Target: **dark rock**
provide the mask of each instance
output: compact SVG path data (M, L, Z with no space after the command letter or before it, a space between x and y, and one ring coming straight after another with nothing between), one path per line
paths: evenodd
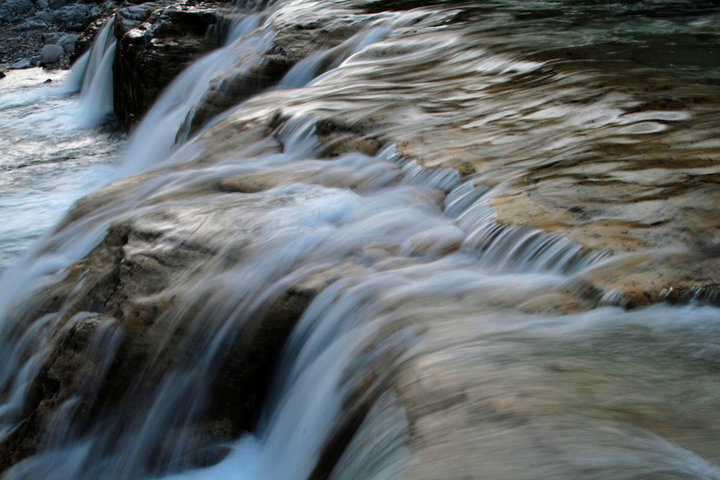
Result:
M58 62L64 54L64 50L61 46L57 45L48 44L43 47L41 51L41 64L49 64Z
M181 130L180 135L191 136L210 119L229 108L258 93L277 84L290 69L297 60L284 56L270 53L263 56L263 61L254 65L247 71L241 73L233 72L228 74L228 78L223 77L216 79L200 105L191 112L192 117L187 123L190 127L187 132Z
M271 47L263 54L260 60L251 66L239 65L234 69L229 65L226 74L213 79L213 84L206 94L201 104L191 112L192 118L186 119L189 130L179 134L188 137L197 132L199 128L216 115L262 91L278 84L295 64L315 53L337 47L361 29L363 22L351 16L352 20L343 21L339 20L331 25L308 21L306 25L278 23L272 26L277 32Z
M49 6L50 8L55 10L61 8L65 6L69 3L68 0L49 0Z
M92 19L97 17L100 13L99 9L95 6L84 4L71 4L60 7L56 10L47 10L38 15L38 19L63 31L70 31L79 32L84 30L92 21Z
M0 79L5 77L6 76L4 72L0 71Z
M113 71L115 85L119 85L114 94L115 110L125 128L129 129L139 121L165 87L182 71L197 58L219 46L219 39L206 36L210 27L223 21L223 14L210 6L203 8L194 8L183 5L175 6L157 8L146 17L147 9L140 7L132 7L120 10L116 16L116 36L119 40Z
M13 30L17 32L30 32L36 30L45 30L49 28L49 25L45 22L41 20L32 20L32 19L21 23L13 27ZM37 36L42 39L43 35L41 34Z
M84 30L97 17L107 13L112 3L81 0L63 0L50 3L44 0L9 0L0 2L0 36L0 65L8 66L32 55L37 55L36 63L40 62L39 52L45 44L60 45L63 49L66 56L56 66L63 68L68 66L68 56L73 50L73 37Z
M31 0L4 0L0 5L0 25L5 24L10 24L27 18L33 15L37 9Z
M62 47L66 55L70 55L74 52L76 43L78 38L78 34L74 34L66 34L59 38L56 44Z

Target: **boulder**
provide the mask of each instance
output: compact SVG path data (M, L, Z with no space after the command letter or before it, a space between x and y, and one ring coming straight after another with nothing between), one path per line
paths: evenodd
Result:
M47 44L57 45L59 40L63 35L62 33L58 32L50 32L42 35L42 38L46 45Z
M247 187L235 182L231 190L212 181L200 188L201 197L167 198L168 204L148 202L146 212L112 224L100 246L68 268L66 278L43 290L30 308L16 318L18 325L31 323L37 318L50 315L54 325L51 346L30 388L22 423L0 445L0 471L41 449L57 432L52 428L70 423L81 432L99 417L119 419L108 433L115 442L134 421L152 413L151 406L157 399L157 386L169 371L184 372L202 365L203 354L218 340L211 332L226 330L225 341L210 369L197 371L201 383L190 395L175 399L189 408L201 401L205 408L192 418L192 429L168 419L165 429L183 431L185 441L179 454L174 435L155 443L151 456L140 461L147 468L159 468L180 454L190 466L216 461L225 452L209 448L220 439L230 440L254 427L287 336L317 292L357 265L335 265L290 283L253 308L245 307L232 325L224 325L229 305L246 300L231 281L218 291L218 278L242 273L233 271L265 245L267 228L256 228L273 217L268 213L294 199L250 183ZM127 193L153 185L173 171L167 170L120 181L91 194L79 203L59 230L71 228L74 219L82 220L87 212L99 213L125 201ZM250 128L245 139L259 135ZM77 395L83 398L78 402L70 399Z
M48 44L43 47L41 51L41 64L49 64L58 62L62 57L65 53L64 49L61 46L57 45Z

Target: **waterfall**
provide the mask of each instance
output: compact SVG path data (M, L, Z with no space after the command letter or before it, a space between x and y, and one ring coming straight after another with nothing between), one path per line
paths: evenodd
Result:
M77 60L66 83L68 89L74 89L80 86L80 123L85 126L92 126L113 113L113 85L112 66L115 53L116 41L113 32L114 18L108 21L99 32L90 49Z
M297 63L285 76L278 86L279 89L292 88L299 88L305 86L312 80L325 71L336 67L352 55L360 51L371 44L383 39L391 33L391 29L378 27L367 31L363 30L338 46L323 52L319 52Z
M137 127L129 143L123 167L125 174L134 173L150 167L169 156L175 143L176 139L190 112L201 100L210 87L213 79L232 66L239 65L240 73L259 60L259 54L270 46L271 36L261 31L252 36L251 32L259 25L261 18L259 14L249 14L233 25L224 46L198 60L179 75L163 93Z
M692 115L629 113L643 104L626 91L601 98L586 73L553 72L543 58L529 60L507 46L503 29L514 15L425 7L408 12L350 11L342 5L300 1L269 5L261 12L239 14L224 45L193 63L167 87L131 135L114 182L80 199L61 222L0 279L0 459L4 479L239 480L447 478L720 478L717 453L717 372L720 328L712 290L690 289L688 302L625 309L633 290L613 290L619 278L641 284L662 261L678 253L669 247L640 251L649 225L663 225L668 205L648 221L646 202L666 202L669 188L657 188L647 177L670 175L664 166L635 177L605 158L587 167L580 161L594 149L619 162L625 147L645 160L651 141L619 134L633 121L661 120L667 128L635 135L661 134ZM112 60L116 49L110 20L89 51L78 60L63 89L80 89L82 120L89 125L112 111ZM332 30L301 59L284 57L283 72L218 113L202 118L208 97L283 52L277 35L317 40L314 28ZM581 202L552 211L567 190L615 185L628 176L622 195L633 200L607 210L601 224L612 226L605 248L593 248L576 239L602 237L591 228L592 210ZM509 222L503 203L528 197L540 204ZM615 239L637 226L636 251L617 254ZM620 221L612 216L629 212L640 220ZM601 195L594 190L581 199L589 203ZM542 228L533 226L533 216L544 216Z
M95 126L113 112L112 67L116 43L113 33L114 19L110 19L98 33L89 49L75 61L70 71L60 85L53 85L26 91L20 94L4 95L0 96L0 109L12 108L42 101L79 93L79 112L73 112L76 127L87 128Z

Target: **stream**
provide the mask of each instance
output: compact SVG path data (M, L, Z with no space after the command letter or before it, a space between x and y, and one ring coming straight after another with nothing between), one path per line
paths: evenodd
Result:
M71 71L15 70L0 80L0 449L4 479L237 480L324 479L720 479L720 315L712 285L636 306L630 284L642 286L656 258L717 258L720 98L720 8L687 2L515 1L406 3L297 0L237 8L223 45L192 64L169 85L130 135L123 134L112 112L112 59L116 49L111 20ZM199 125L192 121L212 90L261 66L286 27L312 16L346 37L298 62L279 80ZM509 209L508 202L527 197L541 207Z

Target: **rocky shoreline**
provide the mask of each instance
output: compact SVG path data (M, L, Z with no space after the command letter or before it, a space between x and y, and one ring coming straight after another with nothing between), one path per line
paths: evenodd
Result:
M79 40L89 25L98 18L109 15L118 5L110 1L80 1L52 0L48 2L44 0L7 0L0 5L0 70L41 66L48 68L68 68Z

